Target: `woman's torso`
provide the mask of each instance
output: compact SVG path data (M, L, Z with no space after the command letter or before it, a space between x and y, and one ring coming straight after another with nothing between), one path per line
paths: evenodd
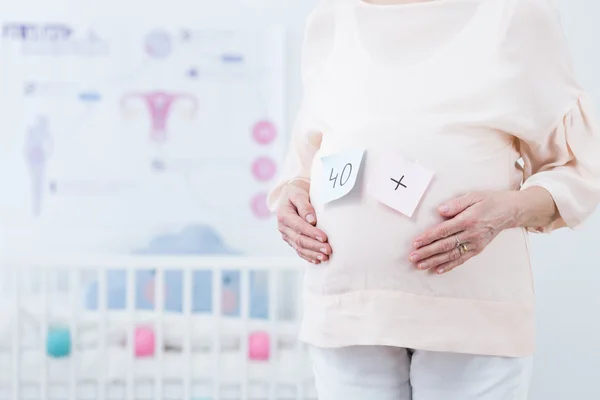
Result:
M481 253L450 274L439 276L418 270L407 260L417 235L443 221L436 209L445 201L472 191L518 189L522 175L515 165L519 157L512 135L499 129L495 123L502 112L486 106L496 87L504 83L502 72L486 73L494 61L493 53L487 53L485 37L471 36L485 25L477 24L483 1L449 1L448 7L473 7L472 16L465 19L464 27L453 27L456 36L420 59L414 56L405 66L396 54L388 65L384 59L376 60L365 45L368 39L360 34L361 17L369 19L369 13L385 11L371 9L350 0L340 8L335 8L337 36L332 42L331 50L309 81L306 94L315 118L315 128L322 136L321 147L314 160L311 177L311 197L317 213L320 228L327 233L334 252L328 263L310 268L306 276L306 289L313 294L329 295L368 290L395 290L413 294L499 301L529 300L532 291L526 233L521 229L505 230ZM383 204L368 192L367 186L374 178L374 165L384 156L400 157L409 162L415 162L433 172L434 176L413 215L409 217ZM359 177L353 190L346 197L324 204L320 199L325 178L321 157L364 148L365 153ZM403 52L401 40L397 52Z

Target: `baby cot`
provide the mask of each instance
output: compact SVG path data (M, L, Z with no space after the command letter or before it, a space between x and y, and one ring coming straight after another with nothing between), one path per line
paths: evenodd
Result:
M4 258L0 260L1 307L0 318L0 400L126 400L249 400L316 399L312 375L303 346L296 339L300 311L299 291L301 272L300 263L293 259L282 258L145 256L72 256L66 257L47 256ZM266 290L262 297L267 310L252 313L251 290L257 273ZM122 274L119 281L124 287L123 307L114 307L109 286L116 271ZM236 291L223 287L233 270L236 275ZM208 290L210 301L198 304L198 290ZM200 289L193 282L198 274L211 280ZM178 286L164 285L176 275ZM142 285L137 282L150 274L153 278ZM140 289L147 303L140 308Z

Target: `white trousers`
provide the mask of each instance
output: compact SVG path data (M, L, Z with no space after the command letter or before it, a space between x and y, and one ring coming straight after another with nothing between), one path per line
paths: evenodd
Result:
M380 346L353 346L349 347L327 349L310 346L310 355L312 360L319 400L493 400L527 400L532 367L532 358L510 358L409 350L403 348Z

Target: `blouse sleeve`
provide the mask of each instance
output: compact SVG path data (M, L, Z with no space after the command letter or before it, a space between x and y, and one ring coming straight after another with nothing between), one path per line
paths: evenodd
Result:
M318 73L331 48L333 37L333 16L327 0L319 3L309 16L307 20L302 47L301 75L304 88L304 99L296 118L292 131L290 143L281 172L275 185L267 197L267 205L270 211L275 211L279 204L285 187L292 182L300 180L310 183L310 176L313 160L321 144L322 134L318 128L310 98L311 94L310 88L314 78Z
M575 228L581 224L595 209L600 197L600 128L593 114L593 109L587 96L582 95L572 109L563 117L555 128L539 142L520 140L520 148L524 163L524 174L525 180L521 188L524 189L535 186L544 187L552 196L561 215L549 225L532 230L540 232L548 232L563 227Z
M283 190L287 185L295 181L301 180L310 183L310 176L313 158L320 147L321 139L321 134L310 130L310 125L311 118L305 107L302 107L299 112L292 133L291 140L280 175L277 182L267 197L267 206L271 212L275 212L280 202Z
M536 186L545 188L552 196L559 212L557 219L548 225L530 229L535 232L548 232L561 227L576 228L593 213L600 199L600 128L593 114L594 110L591 101L577 83L566 40L563 33L559 15L551 0L524 0L520 5L529 4L529 9L520 13L521 25L512 32L520 37L521 59L525 60L520 67L524 73L521 83L523 94L517 102L522 106L520 117L522 123L517 138L524 165L522 189Z

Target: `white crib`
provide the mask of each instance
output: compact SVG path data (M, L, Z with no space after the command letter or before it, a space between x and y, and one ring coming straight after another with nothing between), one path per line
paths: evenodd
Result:
M303 346L296 339L300 309L299 292L301 264L293 259L254 258L240 257L231 258L128 256L109 257L91 256L75 257L37 256L0 259L0 283L2 304L0 314L0 400L126 400L236 400L240 399L301 400L316 399L312 376ZM267 319L250 319L247 299L251 271L266 271L269 298ZM212 270L212 312L206 316L192 311L192 273L199 270ZM240 305L239 317L226 317L221 311L223 270L239 270ZM107 272L116 269L126 270L126 306L120 311L108 309L105 289ZM183 275L182 311L177 313L164 310L163 289L164 274L171 270L181 271ZM154 309L141 311L136 308L134 295L136 271L154 270ZM134 346L136 328L143 325L153 329L155 348L152 354L140 357ZM69 334L69 355L49 356L49 335L58 326ZM90 276L96 276L98 288L98 307L94 311L81 307L83 283L90 280ZM264 359L249 359L249 339L253 331L268 336L268 356Z

